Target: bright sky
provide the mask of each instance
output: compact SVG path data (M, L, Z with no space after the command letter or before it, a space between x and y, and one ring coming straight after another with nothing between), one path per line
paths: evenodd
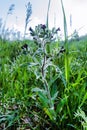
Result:
M24 30L24 26L26 11L25 5L30 1L32 5L32 13L31 20L28 26L32 26L34 28L35 25L42 23L46 23L46 19L48 3L49 0L2 0L0 3L0 18L2 18L4 22L6 15L6 14L11 4L15 4L15 9L13 13L13 15L9 15L8 19L7 20L6 27L10 27L11 28L13 27L18 29L18 30L23 32ZM77 29L75 30L79 31L79 35L83 35L83 34L87 33L87 0L63 0L63 2L67 19L68 31L69 35L73 30ZM61 5L60 0L51 0L50 14L49 17L49 24L50 28L55 26L56 28L60 27L60 28L63 33L63 19ZM70 14L72 17L72 27L70 27Z

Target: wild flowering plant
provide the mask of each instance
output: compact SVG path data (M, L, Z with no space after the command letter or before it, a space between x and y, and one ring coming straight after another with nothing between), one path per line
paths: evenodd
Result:
M49 57L49 52L47 46L48 45L49 45L53 42L54 42L56 38L56 34L57 34L59 30L60 32L60 28L57 29L53 28L51 29L53 30L49 30L46 25L42 24L40 24L34 28L36 29L34 31L31 27L29 28L31 36L32 36L34 41L37 45L39 50L41 50L43 54L43 58L42 69L42 77L44 77L44 72L45 74L44 69L45 66L47 61L47 57ZM51 56L50 58L52 58Z
M29 28L31 36L33 37L33 39L37 46L37 50L34 55L34 59L36 55L39 55L38 61L40 62L37 64L41 67L39 67L41 80L43 84L44 88L40 89L41 88L37 88L33 89L34 92L38 91L38 93L39 99L42 105L41 104L41 108L43 105L43 109L47 115L48 115L51 120L55 121L56 119L56 114L54 108L54 100L56 99L58 92L55 92L54 95L51 95L50 89L50 85L49 80L50 74L48 70L49 66L51 66L55 68L55 66L51 61L52 57L50 56L49 55L47 47L47 45L49 45L53 42L54 42L56 38L56 35L60 29L59 27L58 29L52 28L52 30L48 29L48 27L47 26L43 24L40 24L34 28L36 29L34 30L31 28Z

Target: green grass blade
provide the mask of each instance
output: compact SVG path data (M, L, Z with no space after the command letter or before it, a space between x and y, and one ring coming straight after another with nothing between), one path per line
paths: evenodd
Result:
M49 0L47 12L46 25L48 28L49 26L49 12L51 0Z
M69 59L68 52L69 54L68 45L68 37L67 24L66 19L65 12L62 0L61 1L62 9L63 15L64 27L64 31L65 45L65 51L66 49L65 54L65 75L67 84L68 86L69 80Z

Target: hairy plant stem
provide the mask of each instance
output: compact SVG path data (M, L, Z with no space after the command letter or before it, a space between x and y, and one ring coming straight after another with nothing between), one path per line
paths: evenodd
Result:
M51 101L50 89L45 76L45 72L46 58L46 50L44 40L42 46L43 44L43 51L44 53L42 66L41 71L42 69L42 79L44 83L45 89L47 91L47 95L49 99L50 103L49 104L51 108L53 105Z
M44 80L45 76L45 70L44 70L46 62L46 55L45 44L43 48L44 54L42 66L42 77Z

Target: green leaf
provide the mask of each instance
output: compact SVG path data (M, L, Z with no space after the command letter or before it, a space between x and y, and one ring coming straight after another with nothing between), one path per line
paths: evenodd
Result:
M7 116L3 115L1 116L0 117L0 123L4 121L6 121L6 117Z
M48 83L49 86L53 86L52 85L59 77L59 75L55 75L55 76L51 78L51 79Z
M45 94L39 91L38 93L39 99L43 107L49 108L47 107L49 107L48 103L49 105L49 100Z
M81 108L86 101L87 99L87 92L84 96L80 105Z
M56 114L54 108L44 108L45 113L47 114L52 121L55 121L56 119Z
M54 102L58 95L58 92L54 93L54 94L51 99L53 102Z
M64 106L67 102L67 98L69 97L65 96L64 98L60 99L60 100L57 106L56 112L59 113L63 110Z

